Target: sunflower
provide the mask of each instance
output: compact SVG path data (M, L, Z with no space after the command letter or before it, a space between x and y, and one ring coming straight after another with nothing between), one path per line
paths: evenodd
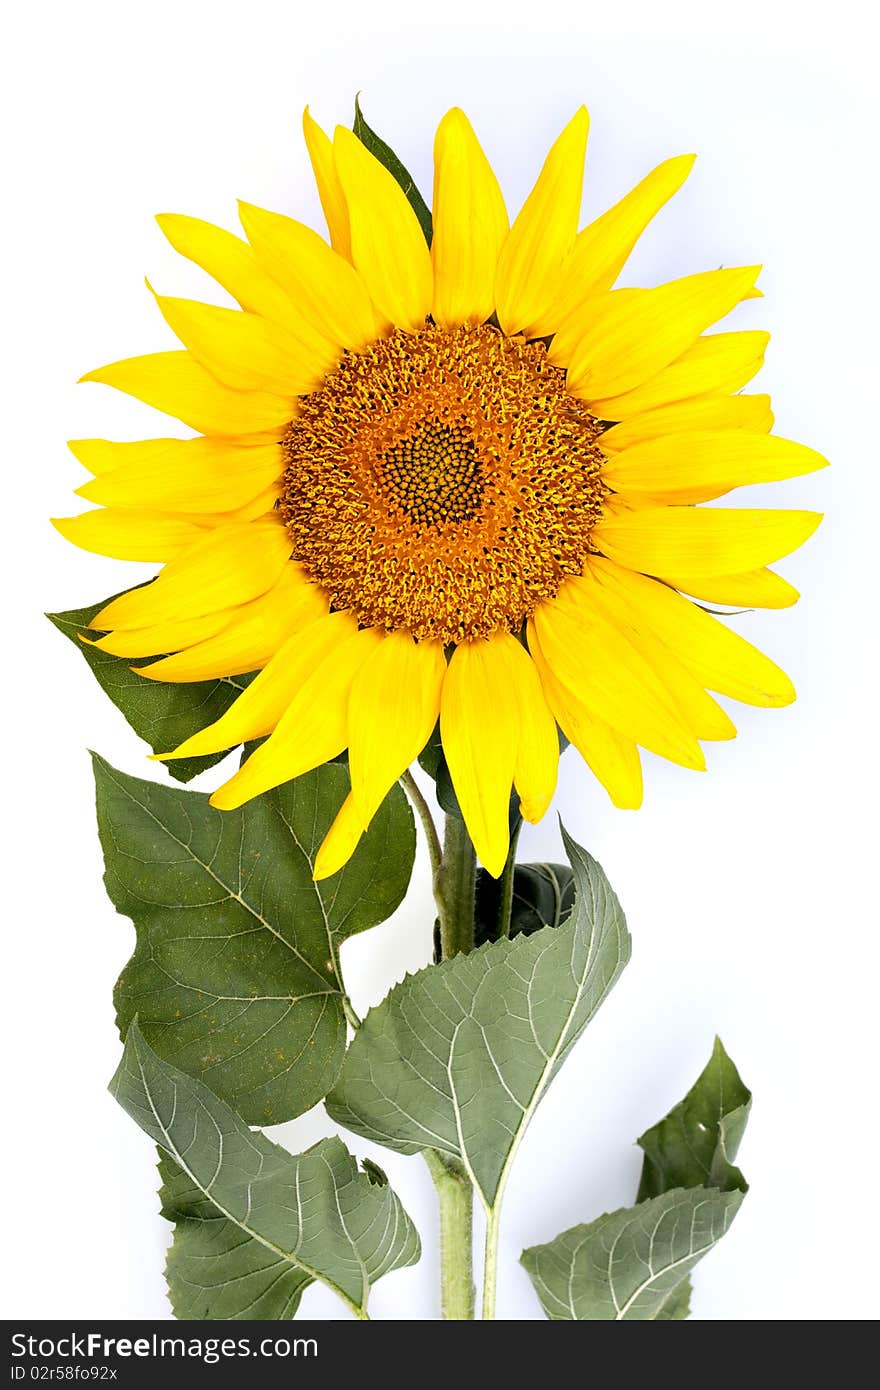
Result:
M148 680L182 683L259 672L222 718L161 757L200 755L263 739L211 801L226 810L348 751L352 788L318 856L316 878L342 867L385 796L439 728L445 760L474 846L490 874L500 874L508 851L508 804L514 786L526 820L538 821L554 795L561 729L620 808L636 808L643 797L639 746L690 769L706 767L700 741L732 738L735 725L708 691L761 707L787 705L795 693L785 673L696 601L781 609L798 593L767 566L802 544L821 519L815 512L703 506L741 485L779 480L818 469L826 461L809 448L774 436L768 396L738 393L762 366L765 332L707 330L756 291L757 266L709 270L651 288L612 288L639 235L690 173L693 156L670 158L590 225L578 232L588 117L582 107L559 135L512 226L496 178L464 113L450 110L436 132L431 246L399 182L348 129L330 139L305 111L304 129L331 244L301 223L248 204L240 207L245 239L195 218L166 214L157 219L174 248L217 280L239 309L156 295L159 308L184 348L120 361L87 374L179 419L195 436L130 442L75 440L72 452L94 476L78 493L102 508L55 523L73 543L110 556L163 563L155 581L112 600L93 620L97 647L124 658L160 658L135 668Z

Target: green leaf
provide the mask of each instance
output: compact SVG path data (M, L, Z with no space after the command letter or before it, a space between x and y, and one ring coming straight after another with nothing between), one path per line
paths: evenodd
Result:
M357 1133L402 1153L413 1153L432 1147L462 1160L488 1208L499 1200L512 1159L547 1085L616 980L629 956L629 938L620 906L598 864L563 832L576 886L575 906L565 925L491 944L417 973L395 988L367 1017L349 1049L340 1077L326 1104L332 1117Z
M690 1301L692 1290L692 1283L689 1275L676 1287L671 1292L654 1315L654 1320L686 1320L690 1315Z
M709 1063L684 1099L637 1141L645 1154L637 1201L641 1201L677 1187L714 1187L726 1192L736 1190L746 1193L748 1186L740 1170L733 1165L750 1109L751 1095L717 1037Z
M162 1213L175 1227L165 1271L169 1297L176 1318L184 1320L287 1320L297 1312L303 1291L315 1280L309 1272L278 1254L223 1213L168 1155L160 1149L160 1164ZM321 1157L332 1171L346 1226L364 1255L370 1285L390 1269L419 1259L419 1239L382 1171L364 1159L361 1172L339 1139L324 1139L302 1157ZM376 1187L384 1194L378 1203L369 1189Z
M359 101L359 96L356 96L353 132L366 147L395 179L402 189L412 207L429 247L432 241L433 229L431 212L417 187L413 178L389 145L370 128L363 116Z
M206 1086L159 1059L133 1021L127 1037L123 1057L109 1089L125 1110L177 1165L165 1170L164 1210L182 1225L168 1264L172 1302L180 1317L253 1317L255 1300L274 1317L291 1314L306 1283L319 1279L330 1287L360 1316L364 1316L372 1283L390 1270L417 1261L420 1251L417 1233L393 1191L358 1172L356 1163L339 1139L325 1140L301 1155L291 1155L248 1125ZM268 1284L269 1271L283 1283L274 1300Z
M149 744L153 752L166 752L221 717L253 677L253 673L216 680L182 684L173 684L149 680L131 670L131 659L117 657L79 640L91 621L112 600L106 599L89 607L46 615L58 630L72 641L89 666L98 682L137 734ZM164 763L170 774L182 783L188 781L226 756L226 750L215 754L174 760ZM90 632L91 639L99 634Z
M531 934L543 927L557 927L570 915L575 897L574 877L569 865L549 864L516 864L514 871L514 881L510 923L510 935ZM475 903L475 940L478 945L497 939L502 882L478 868Z
M349 789L348 771L340 765L326 765L232 811L215 811L207 796L129 777L95 757L99 833L105 856L107 891L118 910L133 919L138 946L116 986L117 1019L123 1037L137 1012L145 1037L163 1058L204 1081L252 1123L279 1123L305 1111L320 1100L335 1081L344 1053L346 1030L338 954L343 940L386 919L400 903L408 887L415 847L413 818L400 788L392 790L348 864L333 877L317 884L311 878L316 851Z
M684 1317L688 1290L682 1288L683 1278L726 1232L743 1199L742 1191L724 1193L712 1188L675 1189L630 1208L607 1214L592 1223L574 1227L547 1244L526 1249L521 1258L548 1317L553 1320L664 1320Z
M313 1281L310 1275L243 1231L235 1221L228 1219L160 1148L160 1163L162 1213L175 1227L165 1269L168 1294L175 1317L182 1320L225 1319L283 1320L295 1316L304 1289Z
M726 1231L748 1188L741 1172L732 1165L748 1117L751 1096L717 1037L710 1061L684 1099L637 1141L645 1153L637 1206L615 1212L563 1233L550 1243L524 1251L522 1259L550 1319L605 1320L684 1320L690 1315L691 1271L695 1263Z

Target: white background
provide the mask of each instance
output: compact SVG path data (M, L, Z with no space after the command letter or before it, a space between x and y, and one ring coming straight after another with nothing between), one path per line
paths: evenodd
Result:
M45 517L79 510L69 491L84 479L63 445L66 437L159 433L149 411L75 378L98 363L172 345L140 277L168 293L202 293L201 277L167 250L151 214L180 210L233 225L237 195L315 222L319 215L298 128L306 101L324 124L350 121L353 92L429 193L433 127L450 104L467 108L516 210L552 138L582 100L593 112L584 215L592 217L668 154L700 152L689 184L646 235L622 282L641 284L724 264L764 261L764 298L739 309L736 326L769 326L775 338L759 389L773 391L779 433L806 441L833 457L833 470L759 494L766 501L826 510L819 536L781 568L804 592L798 608L740 618L738 626L793 674L800 702L779 713L735 707L739 739L710 747L708 776L646 760L647 804L638 814L614 812L572 751L563 760L557 805L572 833L599 857L623 901L634 936L634 961L546 1100L521 1153L506 1206L499 1316L532 1320L541 1313L517 1258L522 1247L633 1199L640 1160L632 1141L686 1091L705 1061L718 1030L756 1096L741 1160L753 1187L734 1229L696 1274L695 1317L719 1320L853 1320L876 1316L876 1030L878 979L876 891L876 470L876 217L862 185L876 179L876 139L864 94L874 88L858 4L643 4L353 3L307 6L263 0L19 5L2 91L8 155L3 276L6 405L0 418L7 713L2 764L5 818L4 1161L4 1314L34 1318L168 1317L161 1269L168 1229L157 1213L153 1148L104 1091L119 1054L109 993L134 937L103 896L87 744L132 774L162 776L74 651L39 614L96 600L149 572L75 551L50 530ZM432 912L422 860L410 899L390 923L347 946L343 958L359 1008L428 958ZM383 1280L372 1299L376 1318L435 1317L433 1198L422 1163L375 1150L426 1237L423 1264ZM304 1147L329 1128L320 1109L274 1134L292 1148ZM554 816L522 838L525 858L560 857ZM329 1293L309 1291L305 1316L346 1316Z

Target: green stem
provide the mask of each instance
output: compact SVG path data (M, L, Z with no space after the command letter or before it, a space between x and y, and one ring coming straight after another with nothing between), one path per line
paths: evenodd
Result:
M476 872L476 858L473 846L463 821L449 814L446 819L442 860L434 878L434 889L439 913L442 959L446 960L472 951L474 943L474 907Z
M434 820L429 807L411 772L407 770L400 778L400 782L411 802L413 807L421 822L425 835L431 865L432 875L435 879L439 872L442 860L442 849Z
M342 999L343 1013L349 1025L355 1033L358 1031L361 1025L361 1021L354 1008L346 992L342 992Z
M487 1213L485 1248L482 1316L482 1320L494 1320L496 1299L498 1251L499 1225L499 1206L497 1205Z
M436 1150L426 1150L424 1156L437 1189L440 1219L441 1273L441 1315L444 1320L473 1320L475 1312L475 1289L472 1270L473 1258L473 1188L461 1165L453 1158L441 1155Z
M470 952L474 944L474 909L476 874L476 856L465 825L458 817L447 816L442 847L430 809L411 773L406 772L400 780L424 828L431 864L433 888L439 916L442 960ZM475 1289L473 1275L473 1186L462 1164L453 1157L428 1148L423 1154L437 1190L440 1217L441 1315L444 1320L473 1320L475 1316Z
M441 1305L443 1320L473 1320L475 1294L473 1274L473 1187L461 1164L456 1160L429 1150L425 1155L437 1189L440 1209L441 1263ZM477 859L464 822L455 816L446 816L442 858L434 873L434 891L439 913L442 960L470 952L474 944L474 903Z
M498 939L507 938L510 933L511 915L514 887L514 879L517 847L519 836L522 826L522 820L518 819L511 834L508 854L501 880L499 905L497 925Z

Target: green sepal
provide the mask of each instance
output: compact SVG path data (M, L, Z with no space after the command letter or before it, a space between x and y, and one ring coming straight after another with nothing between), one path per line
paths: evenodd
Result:
M358 94L355 98L355 112L353 126L353 132L357 137L400 185L415 214L429 247L431 246L433 234L433 224L431 211L418 189L413 178L398 157L387 143L373 131L364 119Z
M427 744L418 757L418 761L422 768L432 779L436 780L437 770L443 755L439 721L438 721Z
M56 628L71 640L86 662L101 687L121 712L134 731L147 742L154 753L167 752L221 717L253 678L254 673L195 683L169 683L150 680L132 670L132 659L114 656L80 639L81 635L94 639L100 634L89 630L89 624L113 599L108 598L88 607L46 615ZM184 783L223 759L229 750L211 754L166 761L164 765L172 777Z
M514 937L520 934L530 935L544 927L557 927L570 915L575 899L574 875L569 865L547 864L517 864L514 869L513 893L511 905L509 936ZM480 945L498 938L498 925L503 881L494 878L481 867L477 872L475 902L475 944Z

